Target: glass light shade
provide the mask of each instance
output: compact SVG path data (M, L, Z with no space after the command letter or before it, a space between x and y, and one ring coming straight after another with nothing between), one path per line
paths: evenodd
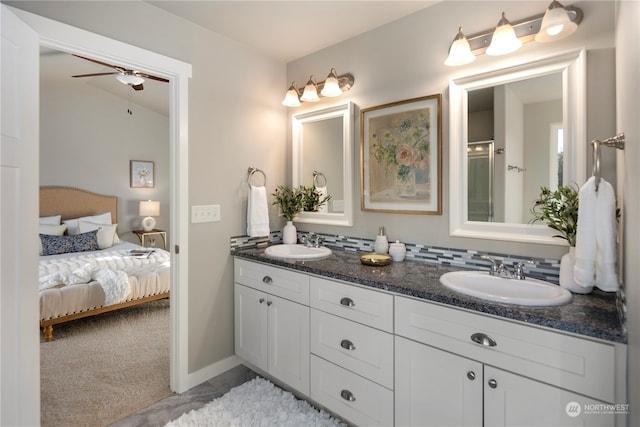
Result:
M299 93L295 86L295 82L292 82L291 86L289 87L283 100L282 105L289 107L295 107L300 106Z
M339 85L339 82L337 77L335 68L332 68L327 78L324 83L323 90L322 88L321 94L326 97L336 97L342 95L342 90Z
M542 21L540 31L535 35L535 40L539 42L547 42L557 40L565 37L573 33L577 28L577 24L571 20L567 11L562 4L555 0L548 6Z
M313 76L311 76L304 89L303 95L301 96L300 100L306 102L318 102L319 100L316 83L313 80Z
M476 57L472 52L468 41L466 37L463 33L460 26L459 31L452 44L449 51L449 55L445 61L444 64L448 66L458 66L468 64L475 61Z
M140 201L139 206L139 216L160 216L160 201L155 201L149 200L147 201Z
M503 11L502 17L494 31L490 45L486 50L486 54L492 56L497 56L511 53L517 50L522 46L522 42L518 39L512 26L505 16Z
M119 81L124 84L131 85L138 85L144 83L144 78L131 74L116 74L116 79Z

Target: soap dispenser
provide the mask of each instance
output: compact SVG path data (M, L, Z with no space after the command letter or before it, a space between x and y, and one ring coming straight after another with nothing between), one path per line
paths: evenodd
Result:
M379 231L374 244L374 252L377 253L383 254L388 252L389 246L388 240L385 234L385 230L383 226L379 226Z

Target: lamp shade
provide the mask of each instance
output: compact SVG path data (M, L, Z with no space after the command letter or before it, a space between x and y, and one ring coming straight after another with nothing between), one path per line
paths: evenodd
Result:
M327 78L324 83L324 86L321 92L322 95L326 97L336 97L342 95L342 90L340 87L335 68L332 68Z
M295 107L300 106L299 93L295 86L295 82L292 82L291 86L289 87L283 100L282 105L289 107Z
M125 73L127 74L116 74L116 76L115 76L117 80L124 84L131 85L138 85L144 83L144 78L138 76L130 73Z
M313 76L311 76L304 89L304 91L300 99L301 100L307 102L318 102L319 98L317 90L317 86L314 80Z
M458 33L454 39L449 51L449 55L445 61L444 64L448 66L458 66L468 64L474 61L476 58L472 52L468 41L466 37L463 33L461 26Z
M508 54L518 50L522 45L522 41L518 39L512 26L506 17L504 12L502 12L502 17L497 26L493 34L491 42L486 51L486 55L496 56Z
M160 201L155 201L150 200L146 201L140 201L139 206L139 215L142 216L156 216L156 217L160 215Z
M562 4L555 0L548 6L542 21L540 31L535 35L535 40L539 42L547 42L563 38L573 33L577 28L577 24L571 20L567 11Z

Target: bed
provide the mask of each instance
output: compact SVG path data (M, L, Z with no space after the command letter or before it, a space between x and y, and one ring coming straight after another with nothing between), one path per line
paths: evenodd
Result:
M169 297L170 284L170 272L169 253L161 248L147 248L120 240L116 232L118 200L116 196L102 195L77 188L57 186L40 187L40 226L41 252L39 270L40 325L45 341L52 341L54 325L98 314Z

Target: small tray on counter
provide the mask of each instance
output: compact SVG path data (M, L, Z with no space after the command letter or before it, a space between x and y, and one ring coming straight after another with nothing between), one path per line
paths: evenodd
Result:
M382 266L389 265L392 260L391 256L387 254L382 254L373 252L371 253L366 253L359 256L360 260L362 264L372 266Z

